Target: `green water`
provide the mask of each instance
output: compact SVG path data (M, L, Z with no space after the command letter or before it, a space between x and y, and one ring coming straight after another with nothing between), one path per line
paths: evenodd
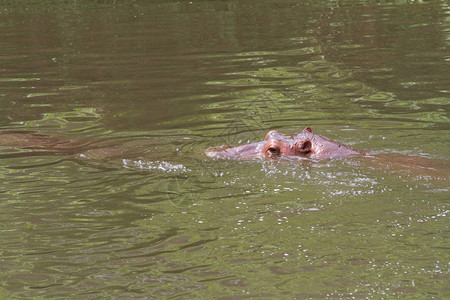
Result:
M446 299L450 296L448 225L449 203L449 103L449 7L446 1L120 1L23 1L0 2L0 131L32 131L70 141L80 140L109 147L110 152L82 151L74 155L26 149L12 145L0 147L0 299L42 298L69 299L249 299L365 298ZM318 133L351 146L392 157L392 163L402 155L425 160L440 171L435 177L416 169L386 169L359 158L320 161L264 160L209 160L202 152L207 147L260 141L271 128L290 135L308 126Z

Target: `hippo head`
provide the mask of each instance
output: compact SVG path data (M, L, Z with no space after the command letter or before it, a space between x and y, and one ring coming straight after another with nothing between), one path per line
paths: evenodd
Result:
M311 153L312 149L312 143L307 134L312 132L311 128L307 127L302 132L298 133L293 136L288 136L281 133L275 130L270 131L266 134L264 147L262 149L261 154L262 154L268 157L289 156L306 156Z
M241 158L262 157L273 158L285 156L311 158L330 158L345 157L353 155L362 154L363 152L342 144L338 142L313 133L310 127L306 127L303 131L297 133L291 136L283 134L273 129L267 133L264 141L250 144L233 147L225 146L218 148L210 148L205 151L206 156L216 158Z
M310 127L306 127L303 131L291 136L283 134L275 130L269 131L266 135L264 141L250 144L233 147L229 147L211 148L206 150L206 155L210 157L221 158L239 158L262 157L274 158L282 156L299 156L308 157L314 153L314 146L312 140L314 135L313 135Z

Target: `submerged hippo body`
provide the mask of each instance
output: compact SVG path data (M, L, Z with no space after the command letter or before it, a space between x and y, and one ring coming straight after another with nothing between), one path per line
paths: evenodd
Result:
M0 147L14 147L18 148L31 150L36 151L47 151L70 154L78 153L83 149L88 149L88 144L80 141L76 141L63 139L33 132L27 131L12 131L14 132L0 131Z
M283 156L293 156L316 159L335 158L339 158L365 154L365 153L340 143L317 134L313 134L311 128L307 127L302 131L291 136L285 135L275 130L268 132L264 141L235 147L210 148L205 151L207 156L215 158L239 158L268 157L273 158Z
M448 180L450 176L450 164L448 160L431 160L427 158L392 154L375 154L363 152L322 136L314 134L308 126L303 131L290 136L282 134L275 130L270 131L266 136L264 141L250 144L233 147L210 148L205 151L207 156L215 158L246 159L257 157L263 157L274 158L284 156L310 159L319 159L340 158L358 156L365 165L386 171L401 174L415 174L429 178ZM178 154L167 151L168 146L161 152L163 145L160 140L154 141L138 138L127 141L114 139L99 141L89 141L81 138L69 139L50 136L33 132L21 131L16 132L0 131L0 158L7 157L18 157L23 152L16 149L25 149L22 155L47 155L62 154L69 155L68 160L73 158L78 162L104 165L116 162L122 163L125 158L139 158L139 167L141 168L140 160L159 161L166 158L170 160Z
M68 139L56 137L29 131L0 131L0 154L11 152L10 148L16 148L29 150L34 153L37 153L41 155L58 153L61 154L74 155L77 159L102 161L121 157L124 151L122 145L115 145L111 143L106 143L102 142L96 143L80 139Z

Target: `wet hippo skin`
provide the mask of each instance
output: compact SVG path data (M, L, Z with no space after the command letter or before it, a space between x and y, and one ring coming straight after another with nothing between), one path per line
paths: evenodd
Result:
M233 147L210 148L205 151L206 156L217 158L240 158L263 157L267 157L271 158L283 156L294 156L317 159L332 158L340 158L358 155L364 155L365 153L320 135L314 134L309 126L302 131L290 136L286 135L274 130L268 132L264 141L250 144Z
M357 157L365 160L367 166L393 173L418 175L447 180L450 176L450 167L448 161L436 160L431 160L426 158L393 154L374 154L355 149L351 147L317 134L313 134L310 127L306 127L303 131L290 136L281 133L275 130L269 131L266 136L264 141L234 147L226 146L205 149L205 153L208 157L226 159L247 159L257 157L275 158L280 157L294 157L316 159L329 159L336 158Z
M240 158L263 157L298 156L308 158L338 158L364 154L363 152L317 134L313 134L311 128L307 127L303 131L290 136L281 133L275 130L268 132L264 141L250 144L233 147L210 148L206 150L206 155L210 157L223 158ZM69 154L81 154L81 157L86 157L107 158L123 152L120 146L116 146L94 143L79 139L69 139L59 138L32 132L0 132L0 146L9 146L37 151L55 152Z
M0 131L0 155L15 157L22 155L53 155L58 154L69 155L69 159L75 158L78 161L101 163L107 163L124 158L131 158L160 159L174 155L170 150L160 151L164 144L151 142L148 139L136 137L136 139L116 139L96 141L86 139L82 137L72 138L54 136L28 131ZM17 149L30 150L25 152L17 151Z
M121 155L123 151L123 148L101 143L95 143L81 139L66 139L28 131L0 131L0 147L11 147L30 150L34 153L45 154L59 153L62 154L76 155L80 158L93 158L97 160L109 159ZM0 148L0 154L2 151Z
M49 151L65 153L69 154L78 153L82 149L88 148L87 143L83 143L80 141L75 141L64 139L62 139L42 134L26 131L15 131L11 132L3 131L0 134L0 146L16 147L19 148L33 150Z
M355 149L317 134L313 134L311 128L307 127L304 130L291 136L286 135L274 130L268 132L264 141L233 147L225 146L206 149L204 154L213 158L238 159L247 159L257 157L269 158L288 157L295 157L309 159L321 159L357 157L366 161L367 166L402 174L408 173L444 179L450 178L450 166L447 160L439 160L394 154L373 154ZM160 159L165 154L171 156L168 151L161 151L147 140L133 141L129 143L123 143L115 141L107 142L95 142L82 139L65 139L32 132L4 132L0 133L0 154L4 153L8 155L10 147L30 150L34 154L44 155L57 153L70 155L78 160L102 163L108 163L115 159L120 159L126 157L140 157L145 153L149 159Z

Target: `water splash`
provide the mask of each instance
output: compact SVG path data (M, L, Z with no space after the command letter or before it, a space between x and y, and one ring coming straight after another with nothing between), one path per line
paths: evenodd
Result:
M160 170L167 173L185 173L191 171L183 165L181 164L173 164L169 162L163 161L149 161L137 160L123 159L123 164L125 168L136 168L150 170Z

